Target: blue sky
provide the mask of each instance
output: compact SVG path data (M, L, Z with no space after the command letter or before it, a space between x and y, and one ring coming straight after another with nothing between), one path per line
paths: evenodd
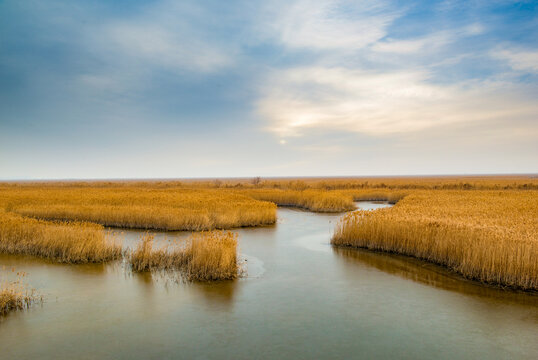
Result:
M534 1L221 1L69 1L0 1L0 179L97 178L384 175L492 173L538 173L538 2Z

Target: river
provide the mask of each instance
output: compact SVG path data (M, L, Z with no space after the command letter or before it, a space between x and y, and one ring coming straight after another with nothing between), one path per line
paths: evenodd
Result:
M333 248L329 243L335 225L341 215L321 214L279 207L277 225L268 227L239 229L239 250L244 260L245 276L237 281L210 283L183 283L161 274L132 274L122 262L99 265L64 265L26 256L0 255L0 265L27 272L30 284L45 296L45 302L26 311L11 313L0 322L0 359L161 359L174 358L197 359L391 359L395 358L410 359L538 359L538 295L497 289L465 280L437 266L401 256L375 253L362 250ZM125 231L125 246L131 246L139 240L140 231ZM185 237L185 233L157 233L157 241ZM388 206L382 203L360 202L360 208L371 209Z

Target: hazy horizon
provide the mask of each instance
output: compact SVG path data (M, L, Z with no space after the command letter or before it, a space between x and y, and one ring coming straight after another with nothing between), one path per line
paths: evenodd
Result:
M534 175L538 171L538 3L531 1L356 1L271 1L258 4L247 1L216 2L132 1L69 1L23 2L10 0L0 3L0 180L31 180L154 179L284 177L348 177L442 175Z
M399 174L387 175L351 175L347 176L331 175L327 176L319 175L309 175L269 176L255 176L257 175L239 177L235 176L185 177L177 177L163 178L157 177L149 178L138 177L132 178L56 178L2 179L0 177L0 182L31 182L35 181L39 182L60 181L74 182L81 181L197 181L226 180L230 181L237 180L247 180L257 178L264 180L284 180L288 179L292 180L311 179L368 179L411 178L455 178L494 177L526 177L533 178L538 177L538 173L500 173L496 174L490 173L480 173L474 174L468 173L466 174L413 174L403 175Z

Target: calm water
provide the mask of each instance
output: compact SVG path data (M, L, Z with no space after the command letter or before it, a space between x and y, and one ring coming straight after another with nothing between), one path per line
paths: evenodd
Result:
M315 358L346 359L399 358L420 359L441 358L538 359L538 295L506 292L465 281L435 266L402 257L347 249L333 249L328 243L338 216L287 209L278 209L278 225L272 227L240 230L240 251L246 258L248 277L237 281L208 284L182 284L155 274L131 274L119 263L104 265L59 265L35 258L0 255L0 264L28 272L30 284L46 296L46 302L27 311L14 313L0 321L0 359L152 359L175 358L197 359L226 358L308 359ZM132 246L138 238L139 232L126 232L125 245ZM361 207L370 208L386 205L361 202ZM185 235L169 233L167 239Z

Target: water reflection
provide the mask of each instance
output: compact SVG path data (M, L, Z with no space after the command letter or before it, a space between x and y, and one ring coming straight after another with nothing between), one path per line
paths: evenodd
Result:
M145 289L146 287L149 291L153 288L154 282L154 277L153 273L148 271L149 272L133 272L132 275L137 281L137 283L141 284Z
M45 268L56 269L61 269L65 271L73 271L92 276L104 275L114 263L102 264L104 263L96 264L92 263L88 264L74 264L60 263L48 259L27 255L0 254L0 268L4 266L7 268L13 268L17 270L21 268L30 269L41 269Z
M440 266L409 257L400 255L374 252L362 249L358 249L338 247L333 247L333 253L346 263L353 265L364 265L378 269L378 270L433 287L456 292L468 295L484 297L501 302L508 301L524 305L533 305L538 306L538 296L533 296L533 293L505 290L491 286L484 285L464 278Z
M220 282L206 283L195 283L189 284L189 288L195 293L196 297L202 301L207 307L207 308L215 311L224 310L228 311L232 309L235 303L237 292L240 286L239 281L218 281Z

